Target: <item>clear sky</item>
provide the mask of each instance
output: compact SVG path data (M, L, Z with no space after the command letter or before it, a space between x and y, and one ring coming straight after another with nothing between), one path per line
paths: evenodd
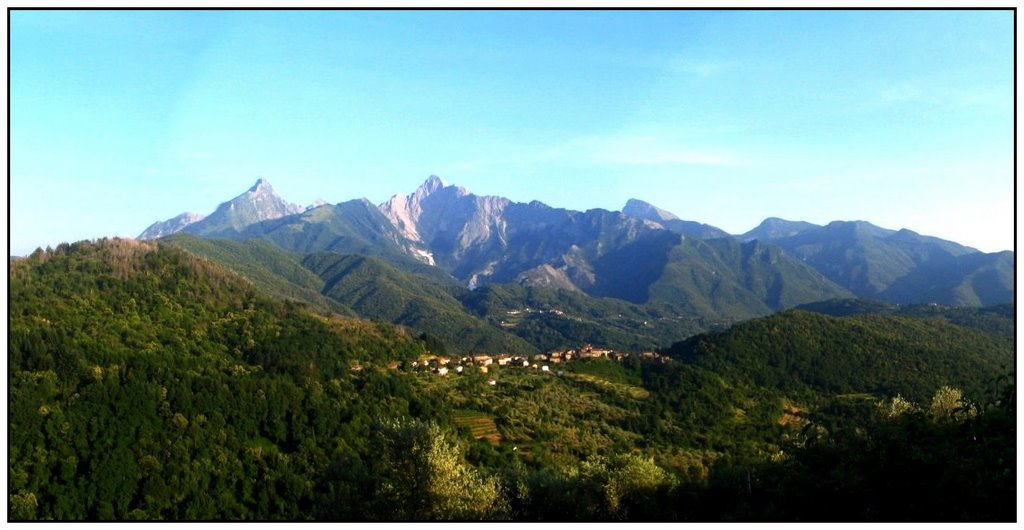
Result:
M432 173L481 194L568 208L620 210L628 198L640 198L685 218L742 234L769 216L820 223L861 219L888 228L907 228L990 251L1014 248L1013 12L1009 11L431 11L12 11L10 15L10 253L18 255L56 243L107 236L136 236L150 224L189 211L206 214L265 177L286 200L306 205L319 197L333 203L363 197L379 204L395 193L410 193Z

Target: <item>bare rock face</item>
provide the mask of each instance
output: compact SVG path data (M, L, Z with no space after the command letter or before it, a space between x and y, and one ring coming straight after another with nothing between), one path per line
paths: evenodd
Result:
M420 218L423 212L424 204L428 197L445 188L446 184L437 175L431 175L420 187L411 194L398 194L379 206L380 211L409 239L418 242L422 240L419 228Z
M380 210L405 237L426 247L423 252L431 251L435 253L449 254L457 259L470 247L485 243L495 237L503 238L504 226L502 214L511 201L500 197L478 196L469 193L465 188L447 185L439 177L431 175L414 193L407 195L396 195L380 206Z
M438 177L432 176L410 195L395 195L379 209L403 235L416 244L414 255L430 255L435 263L472 288L491 282L517 282L576 290L585 290L596 286L592 261L610 250L632 242L653 231L664 232L658 223L643 221L614 212L599 210L576 212L551 207L539 202L515 203L503 197L475 195L460 187L447 185Z
M252 206L251 212L252 218L256 222L273 219L302 212L304 208L298 205L287 202L278 195L267 180L260 178L247 192L229 202L237 208Z
M155 239L173 234L182 230L188 226L204 219L204 215L189 212L185 212L173 218L163 221L157 222L151 225L139 235L137 239L144 240Z
M471 246L485 243L493 238L500 247L507 247L506 234L507 225L503 215L511 201L503 198L490 196L472 196L472 207L468 209L469 218L458 231L455 255L462 255Z

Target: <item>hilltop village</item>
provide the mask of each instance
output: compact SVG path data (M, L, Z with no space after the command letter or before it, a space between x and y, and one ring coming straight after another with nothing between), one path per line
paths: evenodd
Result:
M494 366L516 368L541 372L552 372L552 365L560 365L583 359L607 359L621 362L629 358L631 354L585 344L577 349L557 350L544 354L525 355L515 354L479 354L455 357L428 354L420 357L416 360L388 362L387 368L391 370L415 373L434 373L440 376L478 372L486 375ZM672 360L655 352L648 351L637 354L640 358L666 363ZM351 367L351 371L361 371L364 366L356 364ZM489 384L495 384L495 380L490 380ZM561 376L563 371L556 371Z

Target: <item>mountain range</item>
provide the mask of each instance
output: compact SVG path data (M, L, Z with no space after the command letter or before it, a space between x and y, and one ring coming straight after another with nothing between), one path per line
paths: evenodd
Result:
M646 202L630 198L621 212L596 209L577 211L555 208L540 202L519 203L497 196L479 196L432 175L411 194L398 194L378 206L363 198L335 204L317 203L304 208L282 199L264 179L206 216L186 213L148 227L138 239L153 239L179 234L239 242L265 242L290 255L289 267L313 273L295 285L296 274L257 273L268 247L239 247L233 256L218 256L222 263L257 282L273 277L277 292L326 308L344 307L361 315L405 324L420 330L432 329L466 349L498 346L524 349L523 338L538 346L536 334L562 337L566 341L586 338L585 333L553 334L550 322L534 334L501 326L501 315L477 313L467 302L473 291L489 286L520 294L550 290L572 293L580 307L609 298L636 314L649 314L654 306L667 318L699 324L684 327L686 333L768 314L799 305L839 298L865 298L900 304L934 303L957 306L986 306L1014 301L1014 253L989 253L908 230L888 230L863 221L836 221L823 226L771 217L746 234L732 235L711 225L686 220ZM644 332L642 327L620 340L637 345L686 337ZM214 247L178 238L178 243L217 261ZM609 327L614 319L604 313L593 325ZM438 314L448 325L429 324ZM527 305L520 299L503 310ZM480 317L493 325L480 327Z

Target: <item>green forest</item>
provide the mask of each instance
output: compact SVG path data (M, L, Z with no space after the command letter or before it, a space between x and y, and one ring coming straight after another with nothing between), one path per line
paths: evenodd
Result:
M107 239L63 245L10 261L8 384L8 520L371 521L1012 521L1016 519L1016 423L1012 310L960 312L854 311L841 315L795 309L663 346L658 357L576 360L543 370L517 366L466 367L443 376L434 369L456 334L355 318L321 295L324 279L288 259L275 261L277 273L255 281L168 243ZM461 296L469 307L506 309L501 296L549 297L554 295L497 288ZM321 256L315 267L350 297L355 292L336 271L366 263ZM492 333L473 325L463 331L478 341ZM560 344L551 327L536 326L536 334ZM524 332L503 338L512 347L532 336ZM281 274L302 278L299 289L280 281ZM612 329L625 344L636 338Z

